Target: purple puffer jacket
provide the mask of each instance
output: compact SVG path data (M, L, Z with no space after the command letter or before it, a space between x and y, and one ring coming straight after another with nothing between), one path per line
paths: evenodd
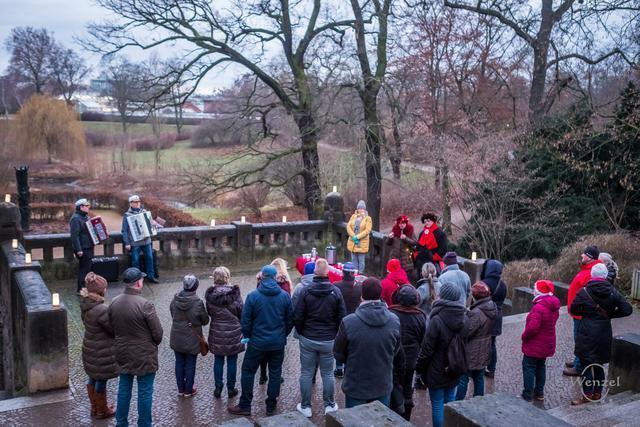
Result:
M522 351L525 356L541 359L554 356L556 347L556 323L559 316L560 302L557 297L544 295L535 299L532 309L527 316L525 329L522 335Z
M211 318L209 330L208 343L212 354L222 356L230 356L239 354L245 350L245 346L240 342L242 338L242 333L240 321L242 315L243 303L238 285L216 285L207 289L205 296L207 311Z

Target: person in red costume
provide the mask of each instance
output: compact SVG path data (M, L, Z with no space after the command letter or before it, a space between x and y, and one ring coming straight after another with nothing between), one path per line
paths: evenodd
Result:
M387 303L387 306L391 306L393 302L392 294L403 285L407 284L411 284L406 273L402 268L399 260L394 258L387 263L387 270L388 274L381 281L382 290L381 299L382 300Z
M569 309L569 313L573 318L574 343L576 338L581 319L581 317L571 313L570 308L573 301L582 288L591 280L591 270L594 265L603 263L598 260L600 252L597 246L593 245L586 247L581 255L580 270L569 285L567 300L567 306ZM579 376L583 368L577 355L574 360L566 362L565 367L563 371L563 375L570 376Z
M441 262L447 251L448 243L446 234L438 227L437 223L438 217L433 213L426 213L422 215L421 220L424 226L418 237L415 247L414 256L415 271L420 272L424 263L432 261L440 273L441 267Z
M391 259L395 258L400 261L402 268L407 274L413 284L417 284L417 279L411 251L416 242L413 226L406 215L401 215L396 220L388 237L387 242L389 250L387 259Z

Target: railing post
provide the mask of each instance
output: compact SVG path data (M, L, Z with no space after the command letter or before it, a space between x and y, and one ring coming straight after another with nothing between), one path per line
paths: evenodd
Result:
M247 222L233 221L232 224L236 227L236 231L234 241L234 247L236 263L238 265L244 262L250 262L254 260L254 251L255 241L253 233L253 225Z

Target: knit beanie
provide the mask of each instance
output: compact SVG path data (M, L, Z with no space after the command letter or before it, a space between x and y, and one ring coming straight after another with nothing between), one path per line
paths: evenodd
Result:
M481 281L477 282L472 286L471 291L472 296L475 300L479 300L490 296L491 294L489 287L484 283L484 282Z
M593 245L589 245L591 246L587 246L583 252L586 255L593 260L597 260L599 256L600 252L597 246Z
M394 258L390 260L389 260L387 264L386 268L388 272L393 272L397 271L401 269L401 265L399 260Z
M306 263L304 267L304 275L313 274L315 269L315 263L314 261L310 261Z
M366 210L366 204L364 200L359 200L357 204L356 209L361 209Z
M93 272L89 272L85 277L85 285L88 291L88 292L100 295L104 295L108 284L105 278Z
M554 285L552 281L548 280L539 280L535 282L534 289L534 298L545 295L549 296L553 295L554 291Z
M381 296L382 290L381 283L377 278L373 277L369 277L363 281L362 286L362 299L366 301L375 300L379 300Z
M191 292L196 291L199 285L199 281L196 276L192 275L185 275L183 279L183 290Z
M461 296L461 291L458 285L452 282L444 282L440 288L439 294L439 298L444 300L453 301L459 301Z
M606 279L608 275L608 270L605 264L599 263L595 265L594 265L591 270L591 278L594 279Z
M447 252L444 257L443 260L443 261L447 266L457 264L457 256L456 252Z

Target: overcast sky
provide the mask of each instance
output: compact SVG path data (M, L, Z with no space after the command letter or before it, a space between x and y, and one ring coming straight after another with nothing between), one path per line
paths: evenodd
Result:
M10 59L10 54L5 47L5 41L9 36L12 28L22 26L43 27L52 32L56 40L66 46L75 50L85 58L93 70L93 75L97 73L100 56L86 51L74 41L74 37L84 37L86 33L85 26L92 21L100 21L105 15L104 10L95 5L91 0L0 0L0 72L4 72ZM198 92L210 93L214 90L230 85L238 70L228 70L222 73L210 72L208 77L199 88ZM140 53L138 58L129 53L130 59L136 61L146 59L146 53Z

